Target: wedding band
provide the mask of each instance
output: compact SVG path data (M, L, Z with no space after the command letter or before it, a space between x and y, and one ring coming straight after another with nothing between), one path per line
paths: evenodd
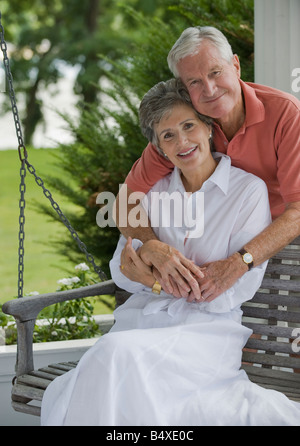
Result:
M124 265L121 265L121 270L125 269L124 268Z
M158 294L159 295L161 291L162 288L158 281L155 281L155 282L152 288L152 292L155 294Z

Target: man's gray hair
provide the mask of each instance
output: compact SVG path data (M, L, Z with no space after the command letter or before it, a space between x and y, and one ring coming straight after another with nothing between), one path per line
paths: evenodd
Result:
M159 147L158 137L155 130L155 124L159 123L161 119L177 105L186 105L190 107L198 118L209 126L212 126L212 119L197 112L194 108L188 92L185 86L180 79L171 79L165 82L160 82L153 87L146 93L141 102L139 110L139 114L140 126L143 134L149 141L155 145L160 153L163 154L162 150Z
M177 66L180 60L185 57L195 55L199 52L201 43L208 40L220 51L220 57L230 63L233 58L233 54L232 49L227 39L221 31L216 28L207 26L203 27L198 27L192 27L185 29L170 51L167 59L169 67L175 77L179 77Z

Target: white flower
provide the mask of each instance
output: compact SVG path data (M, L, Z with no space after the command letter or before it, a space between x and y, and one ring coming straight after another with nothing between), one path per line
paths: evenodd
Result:
M85 263L81 263L77 265L76 264L75 269L77 271L88 271L90 269L88 265Z
M64 278L59 280L56 282L60 285L71 285L72 283L71 279L69 278Z
M80 282L80 278L76 276L75 277L69 278L64 278L57 281L58 284L61 285L69 286L75 283L76 283Z

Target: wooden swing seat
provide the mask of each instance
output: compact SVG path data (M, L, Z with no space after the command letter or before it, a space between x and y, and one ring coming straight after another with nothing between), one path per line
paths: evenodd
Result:
M243 351L242 366L251 381L263 387L276 390L283 393L290 399L300 402L300 236L270 260L261 287L250 302L243 304L243 324L253 330L253 334L249 339ZM131 295L116 286L112 279L95 285L72 290L27 297L6 302L3 306L3 311L15 317L18 331L18 359L16 369L16 376L13 381L12 394L12 406L17 411L39 416L43 393L51 381L75 367L77 362L53 364L34 371L32 340L33 331L37 315L44 308L52 304L68 300L100 295L115 295L116 305L121 305ZM103 332L107 332L113 323L102 326Z

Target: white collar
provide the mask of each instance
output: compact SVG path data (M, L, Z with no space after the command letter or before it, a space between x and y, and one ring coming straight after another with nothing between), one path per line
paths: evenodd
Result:
M229 184L230 172L231 164L231 160L229 156L218 152L214 152L213 155L214 159L220 159L220 160L215 170L211 176L204 182L200 190L206 189L209 185L211 183L215 184L225 195L227 195ZM170 181L168 189L168 192L171 193L177 190L182 193L186 192L181 179L181 172L179 168L175 167L173 171L170 176Z

